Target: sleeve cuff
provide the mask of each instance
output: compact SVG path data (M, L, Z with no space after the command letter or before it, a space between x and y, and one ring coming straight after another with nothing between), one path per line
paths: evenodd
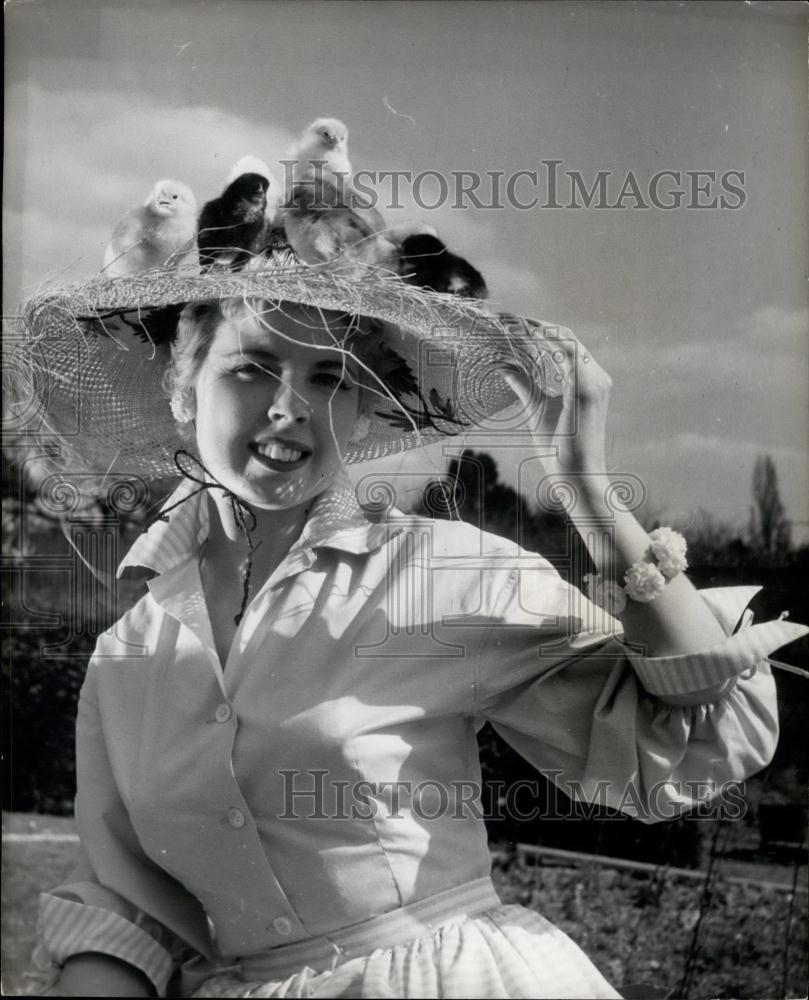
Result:
M739 627L747 627L743 624L745 620L745 612L753 598L762 590L762 586L729 586L727 587L707 588L699 590L700 596L712 612L728 636L736 632ZM750 621L752 621L752 612L747 612Z
M700 594L728 635L725 640L705 650L675 656L652 658L644 657L627 646L627 654L644 688L652 695L682 695L711 688L724 683L754 668L775 650L809 633L809 627L782 620L751 626L752 616L745 612L746 605L761 588L755 587L729 587L701 590ZM731 636L730 633L741 620L741 630Z
M39 936L41 943L51 960L60 965L72 956L85 952L97 952L120 959L138 968L151 980L160 996L164 996L175 963L168 951L140 926L108 910L44 893L40 897Z

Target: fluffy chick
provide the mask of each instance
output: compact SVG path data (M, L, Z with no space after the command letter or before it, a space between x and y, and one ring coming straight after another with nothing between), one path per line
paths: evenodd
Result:
M318 118L304 130L291 152L293 162L292 173L292 186L321 177L340 188L350 180L352 170L347 151L348 129L340 120L332 118ZM293 194L290 188L288 194Z
M399 246L399 273L406 281L419 287L469 298L485 298L489 292L481 273L463 258L450 252L444 243L429 231L405 237Z
M202 269L206 270L215 265L238 270L263 247L267 233L275 218L281 198L280 185L264 162L254 156L246 156L237 161L226 179L222 195L205 203L199 216L197 238Z
M360 273L369 267L383 267L395 272L398 265L399 253L397 245L388 238L384 231L384 219L375 208L352 207L350 193L321 178L296 185L284 210L284 226L288 243L300 259L311 264L337 260Z
M195 237L197 205L193 192L187 185L175 180L161 179L156 184L144 203L133 208L116 225L104 255L104 271L109 276L122 276L160 267L175 268L195 265L197 260Z

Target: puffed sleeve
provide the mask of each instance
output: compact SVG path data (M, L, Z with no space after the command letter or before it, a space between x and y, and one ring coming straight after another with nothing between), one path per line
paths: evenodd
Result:
M477 715L488 720L515 749L571 797L617 809L648 822L669 819L763 768L773 756L778 734L775 687L765 655L808 632L807 627L780 620L752 627L742 611L758 588L727 588L700 592L728 637L715 647L683 656L650 658L624 644L618 623L563 581L546 562L538 558L534 568L524 566L510 574L476 661ZM698 695L727 681L721 697L711 701ZM740 618L746 627L732 634ZM697 704L671 704L679 698Z
M198 901L145 854L129 819L125 803L119 794L108 756L96 698L95 663L92 659L79 701L76 738L78 793L76 800L76 820L82 846L80 862L67 883L40 896L37 964L43 968L43 958L57 967L77 953L96 952L119 958L139 968L151 981L160 996L165 996L167 983L180 959L196 952L210 957L214 954L207 919Z

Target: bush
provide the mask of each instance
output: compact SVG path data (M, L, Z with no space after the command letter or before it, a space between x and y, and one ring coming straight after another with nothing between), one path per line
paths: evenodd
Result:
M120 585L116 594L110 594L70 547L58 522L40 515L32 505L10 500L3 508L3 545L9 571L4 578L4 605L6 612L2 643L3 664L2 733L2 807L7 810L65 815L72 813L75 790L74 730L78 695L97 635L109 626L138 594L137 587ZM122 521L116 539L119 551L125 551L139 527ZM93 521L70 522L92 541Z
M78 696L93 643L92 639L85 639L84 657L67 659L56 659L42 654L42 635L40 631L15 629L7 632L3 640L3 723L3 810L67 815L72 814L75 783L74 729ZM59 643L58 634L50 632L47 642Z
M798 895L792 907L790 893L752 884L731 883L720 876L712 882L709 900L704 898L702 885L675 879L662 870L652 877L595 865L573 870L550 867L523 867L504 852L494 854L503 860L492 875L503 901L525 905L536 910L571 936L618 991L625 984L647 983L672 992L674 996L696 998L804 996L809 975L806 944L809 932L805 892Z

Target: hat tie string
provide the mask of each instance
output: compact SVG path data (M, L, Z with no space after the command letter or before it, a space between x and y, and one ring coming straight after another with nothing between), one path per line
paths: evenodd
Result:
M244 538L248 549L247 561L243 576L243 593L239 612L234 618L234 624L239 625L243 617L248 602L254 555L261 543L253 543L252 533L257 525L257 520L254 512L248 504L216 479L200 460L185 449L178 449L173 456L175 465L182 476L192 482L199 484L199 488L167 507L160 510L158 514L144 525L143 532L147 531L157 521L169 521L168 514L188 500L206 490L221 489L224 495L230 502L236 526ZM206 478L202 478L195 472L198 468Z

